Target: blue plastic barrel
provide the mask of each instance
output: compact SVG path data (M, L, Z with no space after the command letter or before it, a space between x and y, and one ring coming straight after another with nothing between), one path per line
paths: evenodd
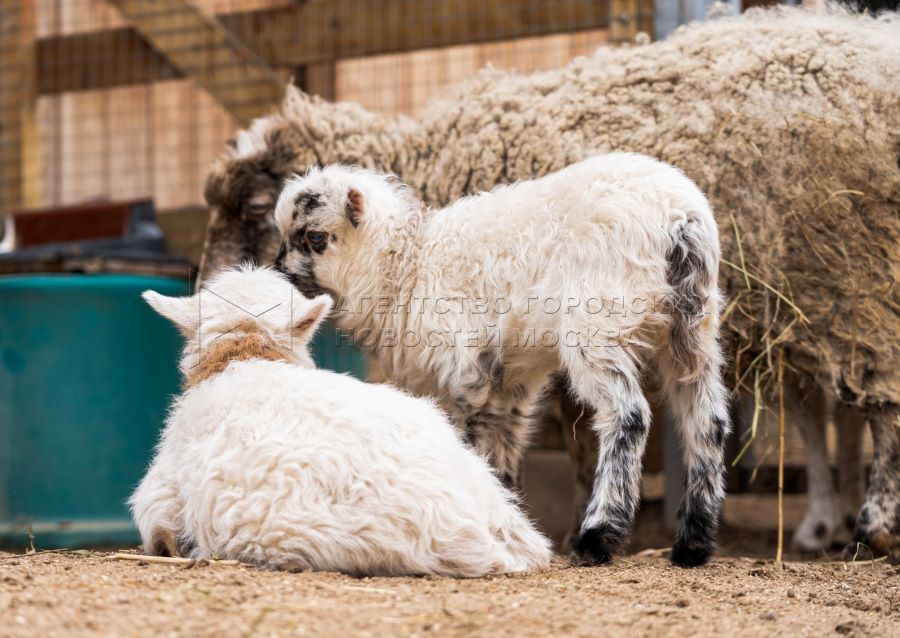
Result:
M164 277L102 274L12 276L0 278L0 546L20 550L27 547L30 527L37 548L124 545L140 541L124 503L145 471L172 395L180 389L177 359L183 341L173 326L148 307L139 295L148 288L167 295L188 295L188 282ZM315 338L314 355L320 366L365 377L364 359L328 326Z
M170 396L178 391L179 379L175 364L181 343L176 331L144 303L139 294L148 287L173 296L189 293L186 281L152 276L71 274L0 277L0 545L20 549L27 546L29 524L38 548L131 543L138 540L124 503L141 476L151 455Z

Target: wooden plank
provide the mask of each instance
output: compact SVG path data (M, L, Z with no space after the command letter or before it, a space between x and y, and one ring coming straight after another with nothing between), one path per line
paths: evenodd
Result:
M196 141L196 164L198 172L198 179L191 194L191 202L203 202L202 191L206 176L206 172L216 159L222 155L226 148L226 141L233 136L236 130L240 128L232 116L203 91L196 90L196 98L193 105L197 112Z
M105 0L53 0L58 7L60 22L60 34L74 34L102 29L121 28L127 24L118 11Z
M142 35L130 28L104 32L82 33L66 36L43 38L39 40L37 49L38 91L42 94L52 94L80 90L106 88L180 78L185 75L153 48Z
M265 62L240 42L213 17L205 14L188 0L109 0L173 66L190 75L243 124L247 124L279 102L283 92L283 80Z
M294 69L311 64L328 63L349 58L471 43L479 43L556 33L584 31L608 26L609 2L594 0L506 0L502 2L485 2L481 0L347 0L338 2L314 2L216 15L216 21L254 56L259 56L271 67ZM41 79L39 91L49 93L168 79L179 77L178 64L161 52L154 51L135 28L129 27L63 37L43 38L38 47L39 68L54 68L54 59L66 59L65 66ZM182 11L165 12L171 0L110 0L123 6L144 5L143 11L153 28L173 40L179 37L177 22L186 20ZM115 51L122 54L124 60L141 60L143 64L109 64L84 53L92 51ZM181 33L183 47L203 43L188 39L191 29Z
M654 24L654 0L638 0L637 31L645 33L652 39L656 39Z
M497 42L457 46L347 60L337 63L337 99L357 102L369 109L388 114L416 114L440 89L471 77L480 69L489 64L498 69L515 69L523 73L562 66L574 57L591 53L596 47L608 42L608 30L602 29L571 34L562 34ZM391 78L389 82L382 80L386 76Z
M296 68L293 75L295 83L305 92L310 95L317 95L326 100L332 101L336 100L336 65L332 63L317 63L303 66Z
M61 203L68 204L102 198L106 195L108 184L108 162L109 140L106 118L108 99L105 91L96 90L77 93L61 96L61 132L58 148L62 161Z
M195 104L198 92L191 82L174 81L155 84L152 90L154 95L152 108L154 137L152 141L153 153L153 181L152 190L157 208L176 208L200 201L196 194L199 183L196 155L197 148L196 139L197 122Z
M41 162L44 170L43 189L40 205L45 206L59 205L60 200L60 189L62 182L62 159L60 151L61 126L62 122L61 96L42 96L38 103L38 126L41 133Z
M607 26L607 2L592 0L553 0L538 2L531 0L506 0L502 2L485 2L481 0L433 0L427 3L416 0L348 0L337 2L309 2L296 6L220 16L221 23L249 47L277 66L290 66L384 53L500 40L562 32L587 30Z
M0 212L7 212L39 203L41 199L41 150L38 127L37 95L35 89L35 57L36 25L35 0L0 0Z
M19 0L0 0L0 214L9 212L19 207L21 199L21 171L19 105L18 104L21 67L18 42L21 18L20 5Z
M152 88L147 86L119 87L105 92L108 100L106 127L108 161L106 166L108 187L104 195L115 201L153 197L149 178L152 168L152 157L151 112Z
M21 14L19 29L19 45L20 49L19 66L20 79L19 94L20 160L22 165L21 176L21 206L27 208L38 206L42 199L42 182L43 174L37 102L38 96L36 89L36 46L37 24L35 0L20 0Z
M610 42L614 44L632 43L638 31L639 25L639 0L610 0Z

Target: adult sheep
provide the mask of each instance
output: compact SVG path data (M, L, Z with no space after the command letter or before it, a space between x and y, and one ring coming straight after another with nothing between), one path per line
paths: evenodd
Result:
M349 103L329 104L290 88L279 113L259 120L237 136L233 150L214 164L205 189L211 215L201 272L204 276L248 257L270 263L278 250L278 236L271 213L284 177L312 166L338 162L394 171L432 205L443 205L463 195L554 171L594 153L622 150L646 153L679 167L705 191L718 215L725 265L721 284L731 299L724 320L737 386L770 379L775 349L784 348L789 366L864 410L872 429L876 454L866 501L858 518L858 539L879 551L889 551L900 535L896 504L900 490L900 438L895 424L900 417L900 371L895 364L900 345L900 302L896 285L900 252L900 30L896 16L813 15L798 9L778 9L686 27L665 41L630 49L604 48L561 69L529 75L488 70L432 103L419 119L383 117Z

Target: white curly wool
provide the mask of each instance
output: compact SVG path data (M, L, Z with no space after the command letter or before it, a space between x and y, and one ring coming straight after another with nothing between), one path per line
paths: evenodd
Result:
M150 469L129 501L147 552L236 559L269 568L331 570L361 575L435 574L464 577L547 568L550 556L549 543L520 511L513 494L502 486L485 461L462 443L446 418L430 401L412 397L390 386L367 384L347 376L312 368L306 350L309 338L332 304L326 296L307 300L292 290L282 275L270 270L247 268L222 272L194 297L176 299L145 292L147 301L189 336L182 365L189 388L174 403ZM198 326L204 346L200 365L196 363ZM202 321L197 321L199 296L202 300Z
M642 385L649 377L658 379L660 397L681 437L687 484L672 561L689 567L704 563L712 553L724 486L723 454L729 419L718 338L720 295L717 285L719 261L718 233L712 210L700 190L679 170L641 154L617 153L595 156L552 174L461 199L442 209L426 211L408 188L386 174L333 164L287 181L276 205L275 219L284 239L275 265L303 292L329 292L337 297L336 323L373 354L392 380L413 392L437 397L453 414L457 427L487 456L509 484L517 484L536 401L554 374L565 373L571 393L593 410L588 419L600 445L593 490L575 548L589 562L607 562L628 536L638 504L642 456L650 423L650 410Z

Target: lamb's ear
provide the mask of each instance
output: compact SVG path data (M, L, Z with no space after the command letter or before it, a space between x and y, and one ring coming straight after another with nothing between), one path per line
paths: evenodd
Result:
M329 295L324 294L311 299L303 298L299 303L295 303L292 320L291 330L294 338L305 341L310 339L320 324L329 314L333 306L333 300Z
M142 295L143 299L159 314L173 322L182 334L190 337L197 329L199 320L196 303L193 297L168 297L151 290L147 290Z
M358 226L364 215L364 199L361 192L353 188L348 191L346 206L346 213L351 223L354 227Z

